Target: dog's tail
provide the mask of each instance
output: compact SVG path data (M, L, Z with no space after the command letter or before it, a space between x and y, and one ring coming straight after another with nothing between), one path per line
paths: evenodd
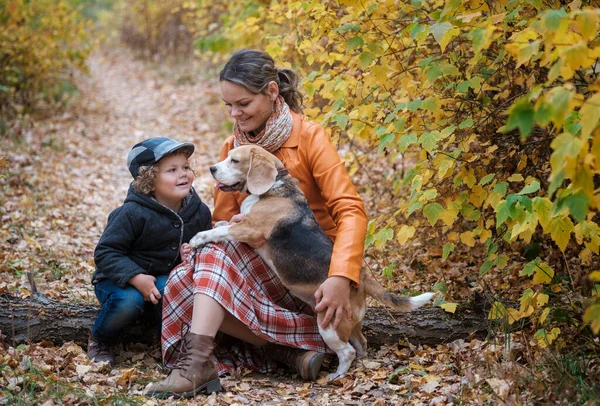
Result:
M374 298L381 303L394 309L400 311L410 311L421 307L430 301L435 294L432 292L425 293L414 297L400 296L389 292L377 281L370 275L368 271L363 271L361 277L361 283L364 284L365 293Z

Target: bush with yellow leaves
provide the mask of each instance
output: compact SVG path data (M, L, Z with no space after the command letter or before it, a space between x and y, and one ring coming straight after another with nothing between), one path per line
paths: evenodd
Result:
M69 2L52 0L1 0L0 8L0 111L4 117L19 113L26 113L41 101L61 105L74 88L69 78L73 69L85 69L85 62L93 46L88 23Z

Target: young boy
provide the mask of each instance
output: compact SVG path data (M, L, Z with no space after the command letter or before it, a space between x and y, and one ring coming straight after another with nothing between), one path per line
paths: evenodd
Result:
M108 343L119 336L123 329L138 319L146 311L155 312L157 321L161 320L162 298L170 270L185 259L191 250L187 242L198 232L211 228L211 215L207 206L202 202L192 186L194 175L188 161L194 150L193 144L180 142L167 138L160 137L145 140L135 145L129 153L127 161L129 170L134 179L123 204L109 215L107 225L95 249L94 256L96 268L92 281L95 286L95 293L102 307L93 327L88 342L88 357L94 361L114 363L115 357L109 350Z

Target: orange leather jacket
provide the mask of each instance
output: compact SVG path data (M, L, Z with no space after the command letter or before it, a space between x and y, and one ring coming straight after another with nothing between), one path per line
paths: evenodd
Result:
M291 136L275 154L281 160L291 176L297 179L302 190L321 227L334 242L334 247L328 276L345 276L358 285L364 251L364 243L367 225L367 218L363 203L350 179L343 162L322 126L305 120L303 116L292 111L293 123ZM230 220L232 216L239 213L241 203L249 195L238 192L230 193L214 189L214 203L213 222ZM229 136L222 146L220 160L226 159L228 153L233 147L233 136Z

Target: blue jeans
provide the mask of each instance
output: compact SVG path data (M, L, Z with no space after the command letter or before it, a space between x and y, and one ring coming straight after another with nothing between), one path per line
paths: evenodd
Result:
M118 287L112 280L102 280L95 285L95 294L102 307L98 316L92 329L92 334L99 339L110 340L119 337L125 327L132 325L136 320L140 319L143 314L148 311L152 312L160 332L162 315L162 297L164 292L164 288L168 279L168 275L156 276L155 284L161 295L161 299L157 305L145 301L142 295L137 289L128 284L125 288Z

